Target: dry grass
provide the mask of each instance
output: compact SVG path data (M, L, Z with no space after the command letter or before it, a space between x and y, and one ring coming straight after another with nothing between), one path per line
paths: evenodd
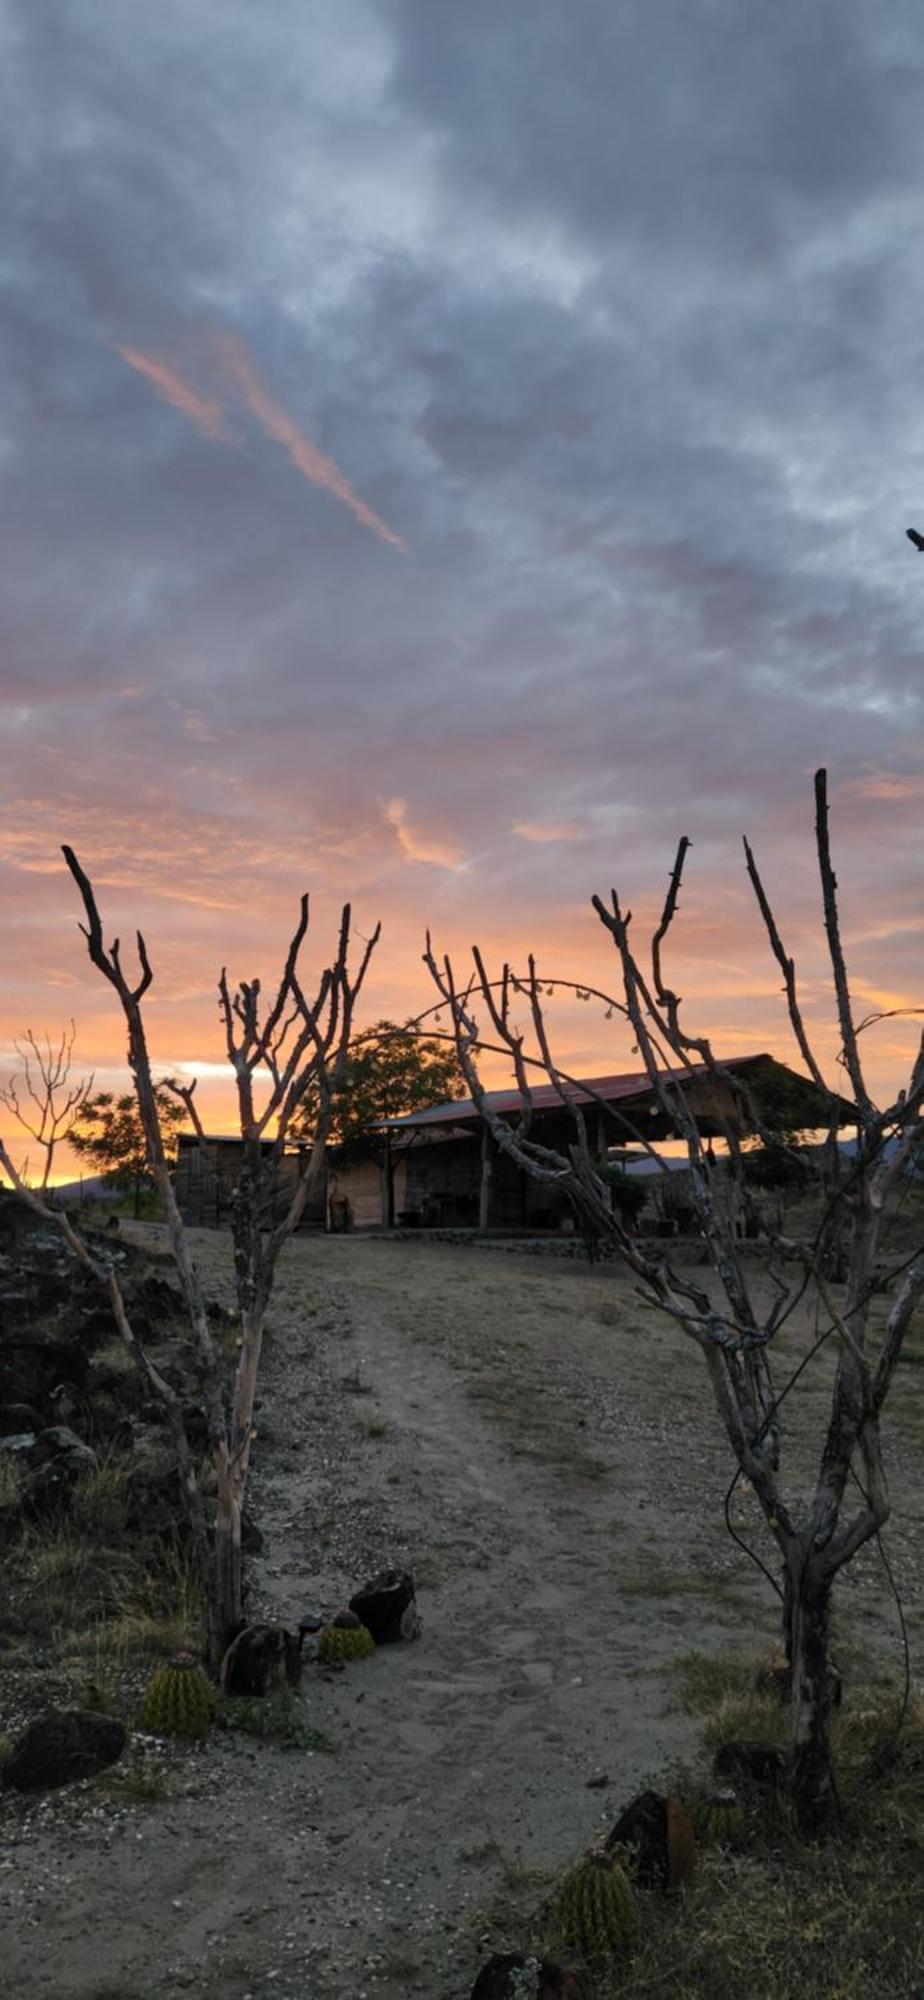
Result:
M168 1764L163 1749L143 1740L131 1740L122 1758L92 1781L93 1801L118 1807L128 1804L151 1804L160 1802L170 1795Z
M100 1455L97 1465L80 1474L72 1488L69 1507L69 1524L74 1532L85 1536L103 1538L124 1527L131 1484L132 1462L131 1454L111 1449Z
M14 1512L19 1507L24 1487L26 1475L26 1468L17 1455L9 1451L1 1451L0 1456L0 1518L6 1512Z
M383 1439L387 1434L388 1428L387 1420L379 1414L372 1413L357 1415L354 1421L354 1427L361 1438L367 1441Z
M748 1800L748 1835L743 1851L701 1851L693 1881L676 1897L638 1890L642 1944L631 1970L586 1980L592 2000L639 2000L670 1995L670 2000L917 2000L924 1960L924 1700L913 1695L903 1716L894 1698L856 1688L836 1716L833 1728L843 1819L839 1838L812 1846L797 1839L786 1800L762 1793ZM781 1746L786 1741L787 1706L754 1686L758 1660L688 1654L678 1665L683 1703L700 1717L709 1754L718 1742L741 1735ZM531 1950L562 1958L550 1917L551 1901L527 1911L517 1871L505 1867L489 1914L495 1948ZM666 1790L693 1801L711 1788L708 1776L676 1771L662 1781Z
M170 1655L184 1650L198 1651L204 1628L204 1606L198 1571L191 1552L180 1543L172 1543L158 1552L158 1557L137 1574L133 1586L112 1616L99 1627L96 1644L104 1655L123 1662L140 1654Z
M96 1627L116 1610L132 1587L137 1569L134 1557L125 1549L110 1549L88 1540L70 1522L28 1527L14 1551L9 1564L10 1589L20 1621L41 1641L65 1643L69 1635Z
M748 1844L742 1853L715 1851L701 1855L695 1881L679 1899L642 1896L642 1951L630 1975L598 1989L599 1999L641 2000L649 1994L668 1992L677 2000L854 2000L914 2000L924 1962L924 1902L919 1889L924 1871L924 1701L912 1697L897 1740L898 1706L893 1698L855 1688L832 1726L844 1823L838 1839L810 1846L796 1839L785 1799L764 1795L750 1802ZM784 1745L787 1726L786 1705L754 1688L758 1661L688 1655L678 1666L683 1699L701 1718L706 1746L738 1736Z
M203 1628L203 1606L198 1574L190 1552L178 1542L138 1551L121 1546L106 1547L72 1517L62 1522L30 1526L7 1557L8 1596L20 1631L34 1644L49 1648L75 1670L81 1666L95 1679L100 1659L124 1663L139 1653L171 1653L200 1645ZM96 1520L112 1499L105 1467L99 1483L92 1486L85 1499Z

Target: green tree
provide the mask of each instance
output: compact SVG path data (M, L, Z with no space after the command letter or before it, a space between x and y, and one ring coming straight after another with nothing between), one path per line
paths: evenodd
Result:
M468 1094L454 1045L420 1038L412 1029L382 1019L355 1045L348 1057L342 1082L335 1094L331 1139L345 1159L382 1158L383 1140L379 1127L385 1119L403 1116Z
M133 1192L135 1218L139 1216L142 1191L155 1185L149 1163L147 1144L134 1092L120 1096L104 1091L90 1098L82 1105L69 1136L69 1144L81 1158L93 1162L110 1186ZM187 1120L186 1108L170 1092L166 1084L156 1083L154 1089L162 1132L165 1138L171 1137Z
M421 1037L411 1028L383 1019L351 1046L341 1083L334 1093L330 1137L338 1163L347 1166L371 1159L385 1170L388 1223L395 1219L390 1136L381 1130L383 1120L399 1117L468 1094L454 1045ZM299 1134L303 1138L313 1131L319 1108L316 1090L306 1097Z

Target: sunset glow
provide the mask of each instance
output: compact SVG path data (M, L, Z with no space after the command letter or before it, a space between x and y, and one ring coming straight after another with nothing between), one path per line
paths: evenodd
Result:
M863 1032L871 1089L884 1097L901 1085L921 1027L924 570L904 531L924 524L924 454L915 405L924 269L914 189L924 133L919 19L911 12L835 5L742 13L673 9L669 85L659 13L591 8L584 36L547 5L468 16L411 0L249 8L206 0L194 9L14 9L5 128L7 398L0 452L6 491L0 717L5 738L0 840L4 926L0 1072L15 1067L14 1037L76 1025L76 1060L104 1087L127 1087L123 1026L111 992L90 967L60 843L72 844L96 886L108 938L144 932L156 974L146 1009L156 1070L195 1075L208 1123L234 1123L215 994L218 970L274 983L306 888L312 899L306 960L321 966L349 899L358 941L384 923L361 1019L407 1018L434 1004L421 958L425 931L462 966L476 940L494 969L535 952L543 974L617 989L616 955L589 903L616 883L640 937L657 918L680 834L693 841L670 958L691 1026L728 1053L794 1054L775 964L744 872L741 834L755 846L821 1059L841 1082L813 842L812 771L826 764L845 939L858 1015L891 1014ZM578 1075L633 1068L631 1035L602 1005L556 994L547 1004L558 1059ZM507 1082L507 1066L486 1058L486 1081ZM2 1114L15 1158L27 1150Z

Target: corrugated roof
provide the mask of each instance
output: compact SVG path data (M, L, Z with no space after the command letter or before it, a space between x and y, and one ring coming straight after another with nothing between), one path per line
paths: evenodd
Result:
M652 1085L646 1071L576 1080L574 1084L562 1085L570 1101L592 1103L596 1098L612 1103L652 1096ZM394 1129L479 1121L480 1113L471 1098L448 1102L382 1122ZM522 1109L522 1099L516 1087L484 1093L487 1107L498 1114L517 1113ZM552 1084L531 1085L532 1102L536 1110L561 1109L561 1094ZM708 1077L710 1073L706 1065L695 1065L691 1068L662 1071L662 1080L667 1083L681 1083ZM719 1060L726 1069L737 1072L774 1059L765 1054ZM807 1087L811 1088L810 1079L805 1079Z

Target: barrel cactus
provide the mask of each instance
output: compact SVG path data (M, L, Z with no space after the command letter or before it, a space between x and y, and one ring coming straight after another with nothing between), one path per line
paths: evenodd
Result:
M210 1681L193 1655L184 1653L179 1655L153 1673L142 1701L141 1718L143 1727L158 1735L173 1735L197 1738L205 1735L211 1724L214 1707L214 1695Z
M357 1620L349 1624L330 1623L320 1634L317 1651L317 1659L320 1664L333 1664L361 1659L372 1655L376 1649L375 1642L367 1628Z
M715 1792L702 1801L697 1811L696 1821L699 1838L705 1846L726 1846L733 1848L741 1846L744 1840L746 1831L746 1817L744 1809L733 1791Z
M590 1964L630 1961L638 1946L638 1920L633 1892L623 1868L604 1850L592 1849L575 1864L565 1878L556 1903L556 1926L564 1944Z

